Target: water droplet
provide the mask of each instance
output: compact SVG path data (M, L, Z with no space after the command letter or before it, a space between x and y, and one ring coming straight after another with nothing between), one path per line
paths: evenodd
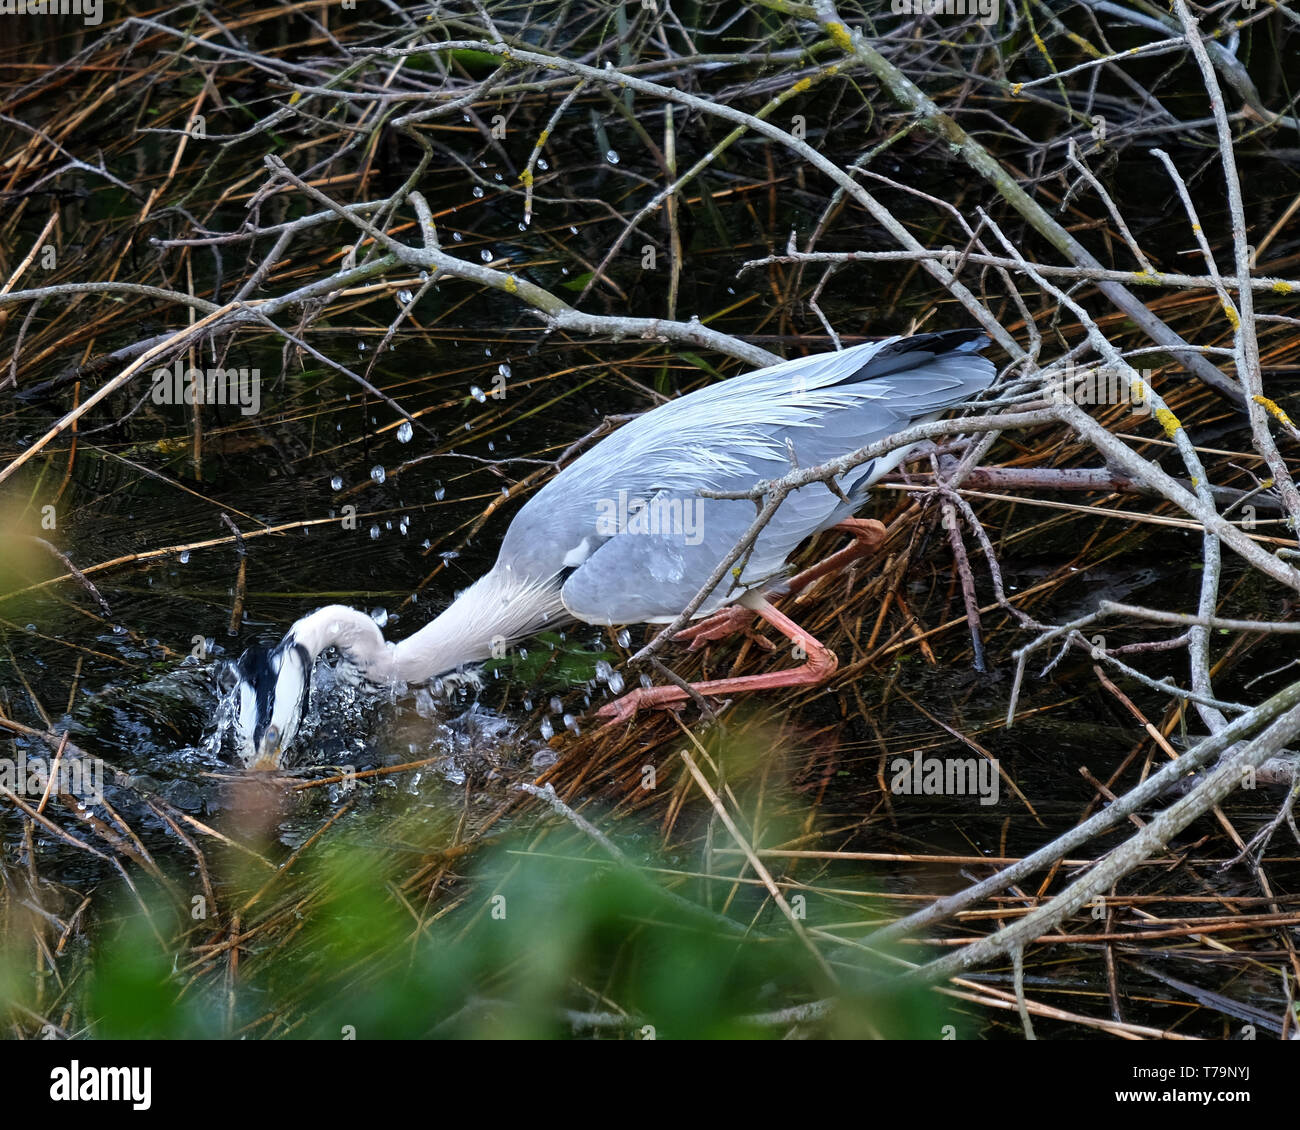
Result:
M413 293L409 290L404 289L397 292L396 297L399 303L405 306L413 301Z
M382 628L386 626L389 617L385 608L376 608L369 613L370 617L378 627Z
M552 696L549 701L548 705L551 712L558 714L563 713L563 704L558 696Z
M547 161L543 158L539 158L536 164L539 169L545 171L549 169L549 165Z
M378 525L372 525L369 530L369 536L373 539L378 539L380 535L380 530Z
M475 198L482 198L484 195L484 191L482 187L477 185L473 187L472 193Z
M182 564L187 564L190 559L190 550L183 550L179 556L179 562Z
M494 452L495 450L495 445L494 441L488 441L488 447L489 451Z
M617 671L613 671L610 676L608 682L609 689L613 694L617 695L623 692L625 684L622 675Z
M619 155L615 150L611 149L606 152L605 157L606 161L612 165L617 165L620 159Z
M488 263L492 262L493 256L490 250L485 249L480 252L480 257L483 262Z
M642 674L639 681L642 687L649 689L652 685L652 681L648 674Z
M429 279L429 272L426 270L421 270L418 276L421 282L427 282Z
M501 173L495 173L494 176L494 180L498 182L503 181L503 177Z
M473 399L480 403L484 403L487 398L483 390L477 386L472 386L470 389L470 394Z
M357 347L359 352L365 352L367 348L366 342L362 341L358 341Z
M512 375L512 370L510 364L507 362L503 362L498 367L498 373L503 377L509 379Z
M343 486L343 480L341 476L335 475L330 482L331 488L336 491L341 490Z
M595 665L595 677L597 682L602 683L607 683L613 672L610 664L604 660L599 660Z
M382 465L377 465L370 470L370 476L376 483L381 484L386 480L386 471Z
M565 728L571 730L576 736L581 732L576 719L572 714L565 714L562 719Z
M405 444L411 441L413 434L413 427L409 421L403 421L399 426L396 432L396 437L399 442Z
M626 648L630 645L631 639L630 631L625 628L619 631L616 638L619 646Z
M544 718L540 725L540 733L544 741L549 741L554 735L554 728L549 718Z
M522 232L527 230L527 224L521 221L517 226L518 230Z
M453 232L453 241L457 242L461 242L463 239L463 235L459 232Z
M571 234L576 235L578 234L578 230L576 226L570 226L569 230Z
M445 497L446 491L443 485L439 484L434 491L435 500L441 501Z

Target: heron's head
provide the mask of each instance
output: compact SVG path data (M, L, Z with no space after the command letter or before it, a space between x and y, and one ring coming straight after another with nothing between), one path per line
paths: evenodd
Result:
M236 661L225 663L217 676L222 689L234 695L233 726L237 753L246 766L252 768L278 768L283 752L290 747L308 706L312 661L309 651L290 636L273 648L251 646Z

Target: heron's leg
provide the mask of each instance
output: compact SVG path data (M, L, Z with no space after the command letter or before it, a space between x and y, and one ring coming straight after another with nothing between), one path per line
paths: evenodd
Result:
M797 594L814 581L824 576L839 571L858 558L874 552L884 540L887 532L883 524L875 520L848 518L831 528L853 534L855 542L791 578L785 584L786 593Z
M846 567L850 562L875 550L886 536L886 528L878 521L849 518L831 528L853 534L854 543L786 581L783 587L785 594L797 594L817 579ZM746 630L754 614L752 609L738 604L729 606L676 633L674 640L690 642L689 651L695 651L709 642L720 640L739 632L744 632L757 644L767 650L773 650L772 643Z
M838 667L838 660L834 653L763 598L750 595L748 599L753 612L774 627L806 656L806 662L798 667L764 674L708 681L692 684L693 689L702 695L719 696L780 687L819 684L830 678ZM663 707L687 700L688 694L676 685L637 689L604 706L596 712L598 717L608 719L607 726L628 720L641 707Z

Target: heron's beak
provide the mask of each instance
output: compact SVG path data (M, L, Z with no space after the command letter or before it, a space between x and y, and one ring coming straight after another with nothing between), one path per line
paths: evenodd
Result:
M266 728L249 769L253 771L274 771L280 768L281 752L280 732L278 727L271 725Z

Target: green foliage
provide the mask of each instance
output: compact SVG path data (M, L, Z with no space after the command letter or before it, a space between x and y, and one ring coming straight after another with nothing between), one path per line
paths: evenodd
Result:
M530 638L522 653L519 648L512 648L501 658L487 661L484 665L485 674L492 675L497 672L521 685L532 686L542 681L549 686L577 686L595 679L597 663L602 660L616 665L619 657L608 651L593 651L578 641L564 638L557 632L545 632Z
M225 950L196 977L194 944L210 945L225 932L175 934L192 923L171 920L165 906L154 907L147 918L133 902L96 939L81 1005L88 1034L101 1038L307 1037L320 1039L415 1038L780 1038L791 1025L769 1018L792 1003L837 995L837 1007L807 1031L828 1035L939 1038L945 1021L935 996L926 992L880 999L865 988L886 981L894 967L872 968L850 952L833 954L839 988L828 985L816 962L762 890L744 886L729 919L668 895L646 872L627 866L527 850L521 845L502 847L481 861L454 914L421 913L422 893L397 890L386 854L370 846L336 844L304 871L295 890L283 892L291 914L269 907L271 926L251 931L234 974ZM0 964L5 1000L18 988L19 952ZM829 903L811 909L832 915L844 909Z
M198 982L182 994L187 978L176 974L176 956L169 951L138 907L133 914L128 908L123 917L100 938L91 965L89 989L85 1003L85 1020L96 1037L107 1039L179 1039L220 1037L225 1029L215 984Z

